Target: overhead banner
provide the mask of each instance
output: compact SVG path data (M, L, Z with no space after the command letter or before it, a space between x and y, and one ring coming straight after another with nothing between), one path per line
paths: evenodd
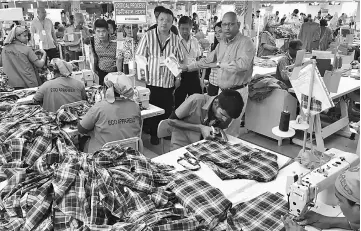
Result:
M145 0L141 1L138 1L135 0L131 1L124 1L120 2L114 1L115 20L117 24L139 24L146 23L147 6L147 2Z

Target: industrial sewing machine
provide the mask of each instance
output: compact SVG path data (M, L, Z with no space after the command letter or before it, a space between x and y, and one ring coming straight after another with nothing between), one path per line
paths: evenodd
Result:
M149 104L150 90L148 88L140 86L136 86L134 89L134 98L136 102L138 102L141 108L147 109L149 108Z
M84 83L86 87L90 87L94 85L94 75L92 71L84 69L85 70L77 71L72 72L72 73L71 77L75 79Z
M286 186L286 190L288 197L289 209L289 213L297 218L302 218L305 213L307 213L310 208L314 207L318 197L321 192L330 191L334 191L334 185L335 181L340 174L351 166L351 164L358 160L358 156L353 154L348 154L346 152L344 156L336 157L332 159L328 162L319 167L304 175L297 175L288 177ZM328 202L322 201L326 204Z

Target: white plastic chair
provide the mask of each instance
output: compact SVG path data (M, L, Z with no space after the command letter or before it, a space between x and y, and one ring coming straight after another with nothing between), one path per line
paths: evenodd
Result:
M103 145L103 148L115 145L119 145L123 147L130 147L142 153L143 151L143 145L142 140L138 137L133 137L131 138L120 140L109 142Z
M169 125L169 120L167 119L160 121L160 122L158 126L157 133L158 138L162 139L161 140L162 152L163 155L165 153L164 144L164 138L167 137L171 136L172 134L173 127Z

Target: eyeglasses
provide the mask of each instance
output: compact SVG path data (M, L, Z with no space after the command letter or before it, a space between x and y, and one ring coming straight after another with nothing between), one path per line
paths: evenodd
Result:
M221 26L225 28L228 27L232 27L236 25L238 23L232 22L234 23L222 23Z

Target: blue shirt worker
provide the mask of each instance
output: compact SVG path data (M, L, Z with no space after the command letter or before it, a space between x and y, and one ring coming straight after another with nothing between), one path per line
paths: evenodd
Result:
M51 62L49 69L53 71L54 78L46 82L40 86L33 99L35 103L41 103L44 109L51 112L55 112L63 105L87 99L84 83L70 77L72 73L73 68L72 64L58 58L54 58Z
M78 124L78 131L83 134L89 134L90 138L85 145L84 152L93 153L99 150L105 144L109 142L126 139L134 137L139 137L141 133L141 114L139 106L133 100L134 93L131 80L126 75L120 75L108 74L105 78L104 82L107 89L104 100L95 104L86 114Z
M212 136L213 129L212 127L219 129L227 129L232 120L238 118L242 111L244 103L241 95L238 91L226 89L217 96L212 96L201 94L194 94L188 97L172 114L169 119L169 125L174 127L171 140L171 150L177 149L201 140L202 137L207 138Z

